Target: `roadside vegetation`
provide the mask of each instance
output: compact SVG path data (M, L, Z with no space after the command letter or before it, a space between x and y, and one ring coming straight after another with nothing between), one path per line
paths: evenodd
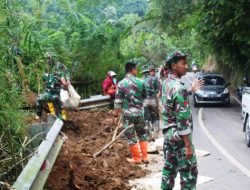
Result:
M100 93L101 83L109 69L118 73L119 79L124 75L123 64L127 59L136 58L143 64L149 62L157 65L161 65L168 52L179 49L188 53L190 63L195 60L201 68L214 68L223 72L234 85L241 82L242 75L250 75L250 36L249 32L250 24L249 20L250 16L248 0L240 0L236 1L230 0L183 0L177 1L171 0L52 0L8 0L0 2L0 81L0 139L0 181L12 183L19 173L24 163L20 161L30 154L24 146L26 133L24 121L24 113L21 109L27 99L22 95L28 92L40 93L43 89L42 76L47 67L45 63L44 54L48 51L52 52L58 61L62 62L70 68L73 80L81 82L82 86L78 86L83 97L93 94Z
M1 66L0 73L0 78L1 82L0 89L0 182L9 182L14 180L21 170L21 166L25 163L26 159L25 158L25 151L27 151L26 147L25 136L25 126L23 122L23 115L21 110L19 110L21 104L23 99L18 93L17 86L13 83L11 73L6 72L3 66ZM1 183L0 188L1 190Z

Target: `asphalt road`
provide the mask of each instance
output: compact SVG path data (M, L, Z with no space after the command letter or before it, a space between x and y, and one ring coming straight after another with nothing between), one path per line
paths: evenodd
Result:
M210 155L205 157L198 157L199 171L199 175L215 178L210 182L202 184L197 187L198 190L250 190L250 148L246 147L244 140L244 133L242 132L241 111L241 105L232 98L231 101L231 105L229 108L221 106L203 106L203 108L196 108L192 107L194 126L194 143L196 148L210 152ZM189 73L182 79L188 87L195 78L195 74Z

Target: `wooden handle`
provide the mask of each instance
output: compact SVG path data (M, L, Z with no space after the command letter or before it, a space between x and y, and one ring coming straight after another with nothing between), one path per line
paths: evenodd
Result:
M135 126L133 125L135 124L133 124L129 126L122 131L121 132L118 136L117 134L117 138L116 136L112 141L107 144L100 150L94 154L93 155L94 159L95 158L99 155L105 150L117 141L121 135L125 133L126 131L127 130Z

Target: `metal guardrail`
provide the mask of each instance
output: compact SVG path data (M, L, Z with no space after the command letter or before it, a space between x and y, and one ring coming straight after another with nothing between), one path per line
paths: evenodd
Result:
M109 105L112 103L111 97L109 96L97 95L95 96L91 96L90 98L86 99L84 99L80 100L80 108L79 106L78 110L84 110L91 109L95 108L102 107Z
M59 119L57 119L54 123L51 128L47 134L46 138L42 142L33 156L29 161L21 173L12 187L12 189L17 190L38 190L43 189L43 187L52 168L58 154L60 150L65 139L59 135L63 125L63 121Z
M52 121L51 125L52 125L47 134L45 138L39 146L37 150L27 164L21 173L12 187L13 190L42 190L50 173L64 141L67 137L59 135L63 125L63 120L58 119L53 123ZM96 95L98 96L91 96L90 98L81 100L79 110L83 110L106 106L111 104L111 100L110 96ZM41 124L44 131L46 131L50 124L49 122L45 124ZM48 119L50 123L51 121L50 116ZM33 129L37 127L33 125Z
M89 97L91 98L85 99L80 100L80 104L85 104L101 101L110 101L111 100L110 96L109 96L98 95L94 96Z

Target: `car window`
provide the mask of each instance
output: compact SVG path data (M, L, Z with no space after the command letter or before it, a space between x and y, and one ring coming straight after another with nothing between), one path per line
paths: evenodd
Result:
M218 85L222 86L225 85L225 81L222 77L218 76L203 76L198 79L200 79L204 80L204 85Z

